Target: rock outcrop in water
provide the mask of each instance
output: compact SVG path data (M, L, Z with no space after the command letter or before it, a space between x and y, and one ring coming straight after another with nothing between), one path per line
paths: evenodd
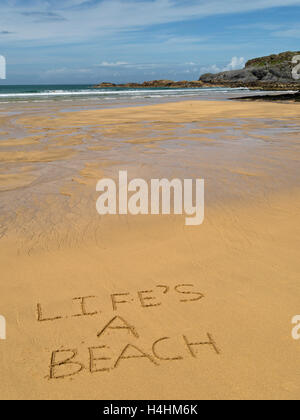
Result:
M294 80L292 72L297 64L292 62L293 58L298 55L300 55L300 52L285 52L280 54L267 56L250 60L246 63L245 68L240 70L226 71L216 74L212 74L210 73L202 75L199 80L206 84L217 86L236 87L246 87L256 89L278 90L295 89L300 89L300 80Z
M178 82L170 80L156 80L152 81L147 81L143 83L137 83L117 84L105 82L94 87L97 88L134 88L139 89L139 88L143 89L148 88L193 88L202 87L206 85L201 81L178 81Z

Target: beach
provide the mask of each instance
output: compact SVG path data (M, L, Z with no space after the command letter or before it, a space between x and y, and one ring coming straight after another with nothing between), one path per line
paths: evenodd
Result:
M0 258L2 281L0 308L7 321L7 339L0 344L0 396L4 399L299 399L300 378L297 370L300 344L292 338L292 319L300 310L299 268L300 222L299 162L300 158L299 104L231 101L216 99L183 98L148 104L135 98L121 103L108 103L101 107L94 103L11 103L0 106ZM185 226L183 215L99 215L96 210L97 183L102 177L116 179L120 170L127 170L130 178L205 179L205 220L201 226Z

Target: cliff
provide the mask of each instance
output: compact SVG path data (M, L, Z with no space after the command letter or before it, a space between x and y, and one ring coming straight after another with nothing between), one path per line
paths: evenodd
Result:
M296 80L293 78L292 71L296 64L291 62L296 55L300 55L300 52L285 52L280 54L257 58L248 61L243 69L240 70L226 71L216 74L212 74L210 73L202 75L199 80L206 84L233 87L247 87L252 88L281 90L290 89L300 89L300 79Z

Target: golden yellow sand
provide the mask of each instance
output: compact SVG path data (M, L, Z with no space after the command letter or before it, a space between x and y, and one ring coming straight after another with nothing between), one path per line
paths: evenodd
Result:
M35 116L21 115L13 126L9 119L5 119L5 130L24 129L24 139L33 130L42 137L38 145L18 142L0 147L0 195L2 210L0 221L0 249L1 281L0 312L7 319L7 341L0 341L0 398L137 399L298 399L300 394L300 377L298 371L300 343L291 339L292 317L300 313L299 258L300 234L299 151L299 105L222 102L185 102L144 107L62 113ZM206 179L206 219L201 227L186 227L182 216L99 216L95 209L97 180L104 175L115 177L119 169L128 169L131 177L148 177L194 176ZM59 364L69 358L71 363Z

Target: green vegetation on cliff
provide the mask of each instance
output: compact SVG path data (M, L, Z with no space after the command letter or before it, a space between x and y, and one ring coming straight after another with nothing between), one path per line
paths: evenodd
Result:
M251 67L258 67L273 66L282 64L291 63L292 65L292 60L295 55L300 55L300 51L296 52L287 51L289 52L285 52L275 55L277 54L271 54L273 55L258 58L252 59L247 62L245 66L246 68Z

